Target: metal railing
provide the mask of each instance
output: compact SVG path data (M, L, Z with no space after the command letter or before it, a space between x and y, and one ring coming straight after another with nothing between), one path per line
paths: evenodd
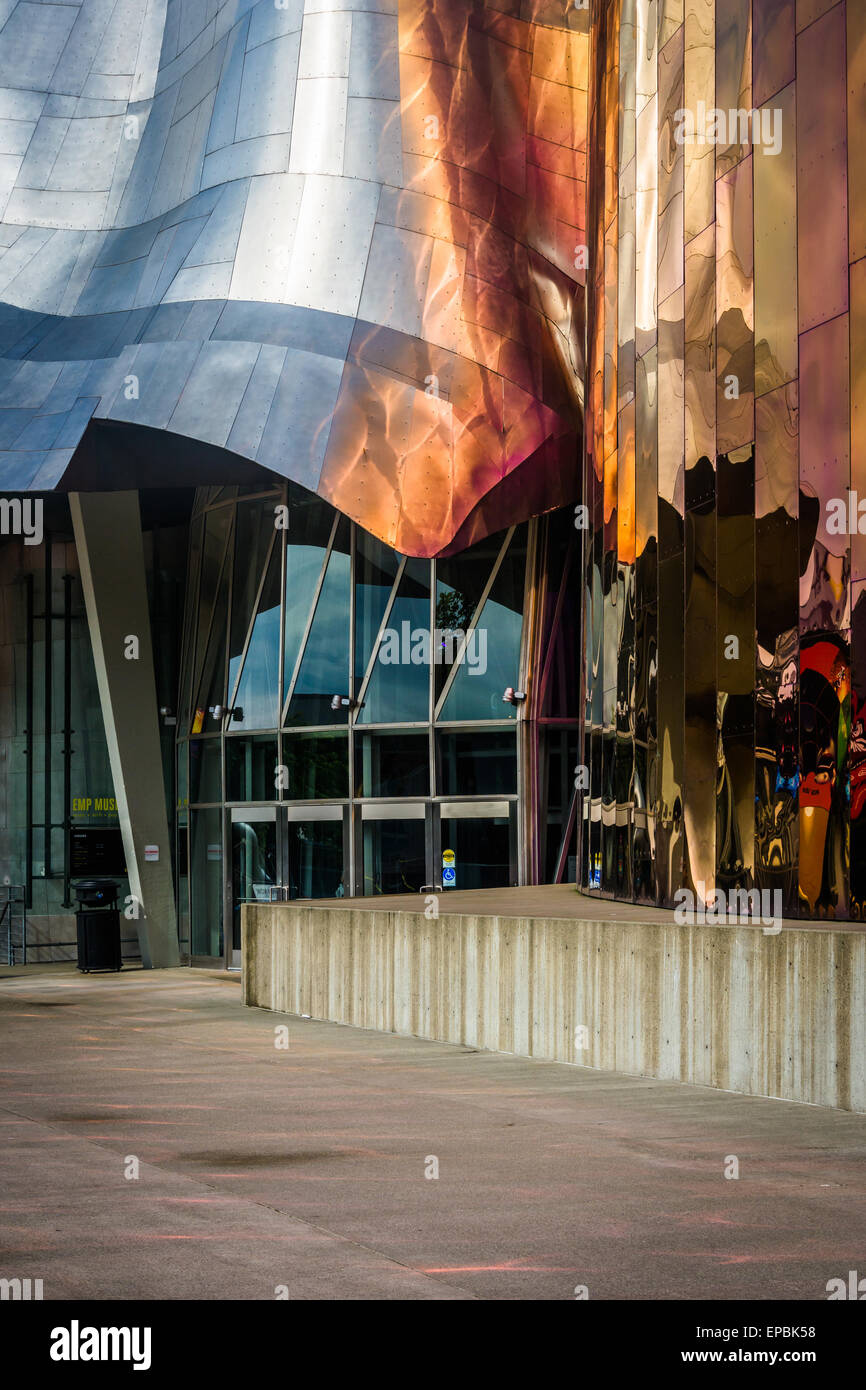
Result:
M18 963L26 964L27 954L26 928L27 918L27 894L26 885L2 884L0 888L0 959L11 966L16 964L16 951L19 955Z

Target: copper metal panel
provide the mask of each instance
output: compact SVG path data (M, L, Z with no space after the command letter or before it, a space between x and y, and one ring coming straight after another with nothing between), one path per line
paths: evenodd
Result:
M715 227L711 225L689 243L685 252L685 326L684 330L685 464L687 470L691 469L702 459L706 459L712 469L715 461L716 378L715 361Z
M773 98L772 107L781 132L781 150L775 155L756 151L754 158L754 274L755 392L757 396L795 378L798 371L797 314L797 188L795 87L792 83Z
M845 7L839 4L797 39L797 158L799 330L803 332L847 310L848 262L848 226L846 180L847 162L845 26Z
M716 262L717 266L716 306L717 322L717 446L720 455L738 448L754 438L754 359L752 155L717 182Z

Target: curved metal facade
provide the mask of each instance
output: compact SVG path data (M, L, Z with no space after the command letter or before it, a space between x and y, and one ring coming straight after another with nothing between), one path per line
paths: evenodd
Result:
M574 497L582 399L583 277L574 249L584 241L588 17L567 0L526 0L507 5L449 0L102 0L55 6L20 0L9 9L0 39L0 488L44 490L58 487L90 420L124 421L226 449L318 492L372 533L410 555L431 555Z
M731 888L780 890L786 915L862 918L866 899L866 516L864 397L866 362L866 169L862 153L866 80L866 9L860 0L606 0L595 7L593 38L590 241L594 250L588 308L587 501L592 523L585 570L586 661L585 756L592 780L584 811L584 881L613 896L669 903L682 885L700 897Z

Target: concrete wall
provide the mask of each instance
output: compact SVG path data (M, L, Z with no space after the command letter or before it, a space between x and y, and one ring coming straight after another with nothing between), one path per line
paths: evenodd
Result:
M866 936L858 931L785 928L779 935L764 935L759 928L445 915L429 921L421 913L314 908L285 904L252 904L243 908L243 991L246 1004L364 1027L594 1067L860 1111L866 1110Z

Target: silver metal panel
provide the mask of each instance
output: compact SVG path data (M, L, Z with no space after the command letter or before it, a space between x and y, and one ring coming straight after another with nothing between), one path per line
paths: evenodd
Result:
M242 141L260 136L291 132L300 36L298 32L280 36L246 54L238 106L235 140Z
M44 453L30 453L7 451L0 459L0 490L25 490L34 486L34 479L38 474L45 460Z
M423 803L408 803L404 802L384 803L377 803L363 803L361 809L361 817L363 821L416 820L423 820L425 816L425 807Z
M112 76L131 75L136 71L136 62L144 14L143 0L116 0L112 15L96 54L92 69L96 73Z
M0 118L0 154L23 156L26 152L35 129L35 123Z
M138 399L126 399L122 381L110 405L110 417L165 429L198 354L197 344L185 342L171 343L143 344L134 349L129 359L128 373L137 379Z
M167 427L175 433L183 434L221 446L225 445L258 355L258 348L251 343L210 343L204 345L184 387L182 395Z
M246 18L233 28L227 38L220 80L215 100L207 146L208 154L233 142L239 97L243 75L248 22Z
M123 117L77 119L70 121L59 152L46 186L50 191L107 191L110 187L119 144L123 133ZM88 225L99 225L91 219Z
M33 257L5 287L2 292L6 301L48 314L60 313L65 288L76 267L83 236L81 232L56 230Z
M281 174L251 180L238 243L231 286L232 298L281 301L286 297L291 251L294 242L304 186L304 177L290 174Z
M58 93L51 93L46 96L42 94L32 93L20 93L19 95L38 97L42 106L42 115L64 118L77 116L79 98Z
M355 13L367 12L397 15L399 0L306 0L306 13L312 14L336 11L343 11Z
M230 184L223 190L215 208L186 258L185 266L209 264L213 262L234 261L248 194L249 181L241 180Z
M396 328L415 336L420 336L434 242L433 238L402 229L376 224L359 310L361 317Z
M286 348L264 345L259 350L256 362L227 441L227 446L231 451L247 456L256 456L286 357Z
M85 98L129 102L132 84L132 74L117 75L91 74L86 81L82 95Z
M212 21L178 56L173 62L161 68L156 88L158 94L175 84L193 68L212 46L215 40L214 25Z
M177 94L176 88L159 96L155 99L145 120L143 115L139 116L140 132L138 139L134 142L124 136L124 144L134 146L135 156L129 176L129 180L120 202L116 220L122 225L131 225L137 222L147 220L147 209L162 159L165 145L171 125L172 114Z
M403 174L399 103L377 99L355 98L349 96L347 110L347 128L343 172L346 177L375 181L401 187Z
M194 109L218 84L225 56L225 42L217 42L204 56L188 74L181 80L178 98L174 113L174 120L177 121Z
M43 86L59 59L78 13L76 8L65 5L40 5L21 0L0 32L0 85L28 88L38 90Z
M17 181L22 160L20 156L0 156L0 217L4 214L7 205Z
M442 819L471 819L483 817L488 818L500 818L507 817L509 813L509 802L505 800L495 801L463 802L457 801L440 803L440 815Z
M344 365L338 360L288 348L284 366L258 451L258 462L314 490L318 483L327 440L327 425L333 413Z
M71 447L64 449L56 449L46 452L35 472L32 476L28 485L32 489L39 491L46 491L55 487L62 477L70 462L74 451Z
M10 380L0 388L0 408L13 407L19 409L29 408L38 410L45 402L53 388L60 374L61 367L60 363L25 361L18 368Z
M179 54L183 53L192 42L205 28L208 22L208 13L205 0L185 0L179 11L179 19L177 41L177 49Z
M163 35L167 14L167 0L146 0L145 12L142 21L142 27L136 66L130 98L134 102L150 99L154 94Z
M76 234L79 238L79 250L75 266L64 289L58 312L62 315L67 315L73 312L79 296L85 284L91 268L97 258L105 240L105 233L93 231L83 231Z
M5 251L0 259L0 295L4 294L6 287L30 261L52 236L51 231L43 228L27 227L11 248Z
M84 314L134 308L136 295L145 269L146 261L142 258L134 261L123 262L113 265L96 267L92 270L76 306L77 313Z
M352 28L352 16L339 9L330 12L306 13L304 18L300 60L298 75L299 79L330 77L348 77Z
M225 306L225 301L206 301L189 305L189 313L177 338L203 342L208 340L212 335ZM165 309L178 309L177 305L164 305Z
M285 172L289 159L290 137L286 134L260 137L227 147L205 157L201 182L203 188L254 175Z
M81 193L25 188L15 188L8 201L4 215L7 222L28 222L36 227L69 227L88 228L99 227L108 201L108 193L95 192Z
M286 807L287 817L290 823L306 822L341 821L345 811L341 804L334 805L318 803L311 803L306 805L295 805Z
M83 398L77 400L71 409L67 412L62 426L54 442L53 449L74 449L89 421L98 402L97 397Z
M358 312L379 194L376 184L310 175L306 180L291 257L286 297L289 302L313 308L352 315Z
M359 13L352 17L349 77L349 96L398 100L400 95L398 32L396 17L372 13Z
M164 248L155 246L152 265L147 268L151 271L158 271L152 291L146 293L144 276L137 297L138 306L161 301L183 263L204 224L203 220L197 219L166 230L165 235L166 240L161 265L160 258Z
M212 90L196 108L194 132L191 141L191 146L181 195L184 200L197 194L201 187L201 179L206 149L206 144L215 95Z
M301 27L304 13L304 0L283 0L283 7L279 8L270 0L260 0L251 11L249 33L247 44L248 51L260 45L285 34L299 32Z
M147 208L147 216L151 217L163 213L185 199L187 195L184 188L186 172L191 155L191 147L196 128L196 112L192 111L181 120L172 124L164 148L157 176Z
M46 98L44 93L4 87L0 87L0 116L7 119L36 121L42 113Z
M57 381L50 394L49 398L52 409L61 412L70 412L84 393L82 389L90 370L90 362L67 362L62 367Z
M22 185L31 188L42 189L46 188L50 174L58 155L70 123L68 118L42 116L39 120L28 146L21 167L19 175Z
M161 226L161 219L155 219L149 222L107 233L103 244L95 263L99 266L116 264L141 258L149 255Z
M348 80L344 78L322 77L297 81L289 172L342 175L347 113Z
M162 297L164 302L193 300L223 299L228 295L234 263L230 261L219 263L210 263L206 265L180 268Z

